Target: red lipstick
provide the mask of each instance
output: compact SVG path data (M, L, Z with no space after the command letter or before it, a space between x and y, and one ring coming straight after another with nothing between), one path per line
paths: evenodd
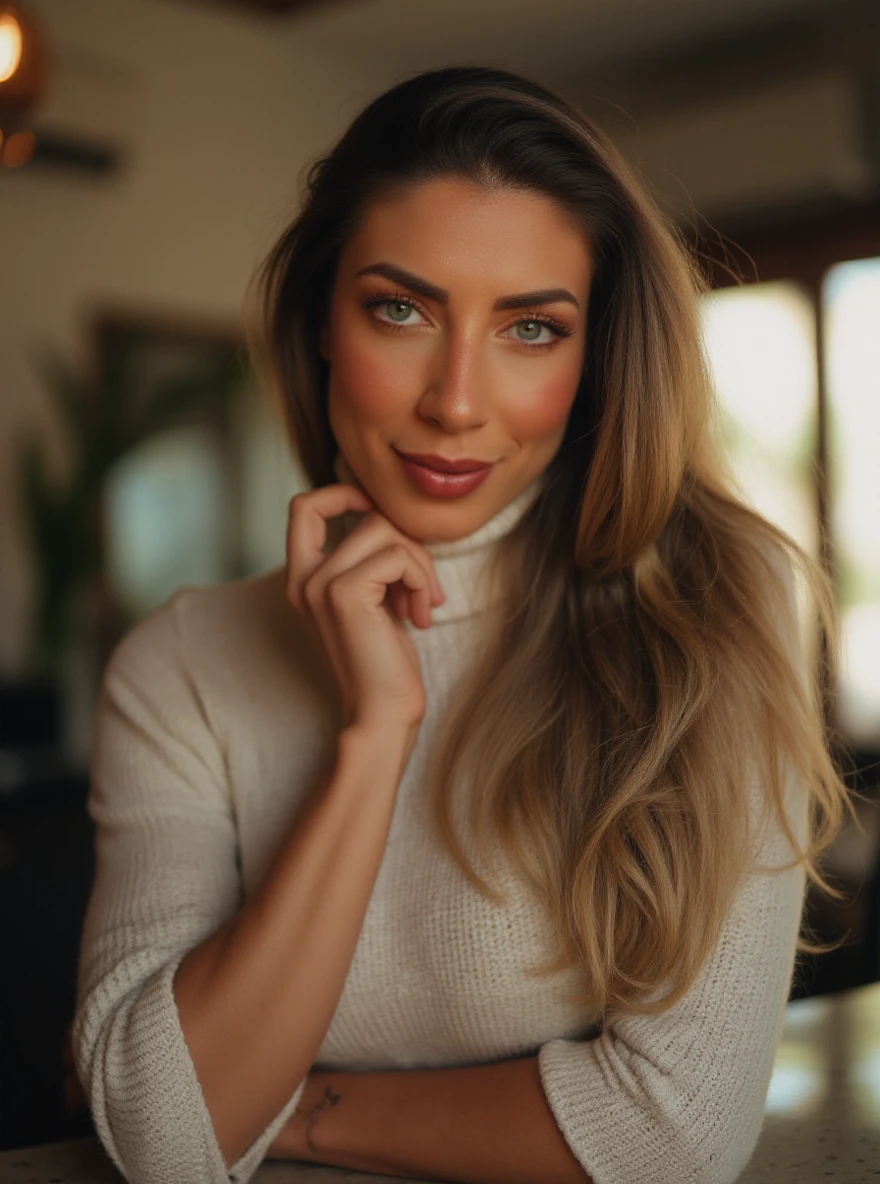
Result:
M468 458L453 460L434 454L415 454L403 453L395 448L405 472L412 484L421 491L435 497L452 498L462 496L476 489L488 476L494 463Z
M471 458L448 459L437 454L421 454L400 452L399 454L422 465L433 469L438 472L451 473L475 472L483 468L490 467L493 462L487 462Z

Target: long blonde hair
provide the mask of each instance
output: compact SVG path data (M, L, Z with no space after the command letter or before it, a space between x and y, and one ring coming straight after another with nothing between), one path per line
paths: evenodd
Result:
M336 447L326 411L327 365L317 351L317 333L329 305L338 253L370 202L420 179L450 175L547 194L580 222L597 259L588 308L586 360L564 440L549 467L540 497L496 549L492 560L505 595L496 627L441 726L430 789L438 832L475 889L500 904L506 897L469 864L452 820L451 794L467 778L480 789L470 795L469 828L484 859L499 845L547 905L559 954L532 972L544 976L574 965L585 970L584 991L568 997L589 1010L657 1013L685 994L715 944L741 879L756 867L751 803L757 786L766 818L777 817L795 855L779 872L802 863L810 880L834 897L841 895L820 874L817 858L834 837L851 802L832 758L820 673L801 657L796 590L798 576L810 595L830 655L837 651L838 623L832 582L807 552L738 497L719 441L718 414L699 335L699 299L706 287L697 262L612 144L581 112L530 79L489 67L456 66L415 75L376 98L307 173L302 209L258 272L261 332L253 347L282 401L295 458L315 487L333 482ZM786 813L786 784L792 777L808 794L809 842L801 848ZM832 948L808 941L802 927L797 950L814 953Z

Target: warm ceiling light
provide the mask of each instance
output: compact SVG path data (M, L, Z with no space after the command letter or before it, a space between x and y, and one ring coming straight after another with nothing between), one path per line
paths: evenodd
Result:
M28 130L35 109L39 104L45 92L51 65L46 43L40 26L23 3L0 0L0 124L5 140L1 165L15 167L25 162L33 151L33 143L28 140L18 141L10 147L10 141L16 132Z
M11 78L18 68L21 60L22 46L22 32L20 24L14 15L10 14L0 15L0 84Z

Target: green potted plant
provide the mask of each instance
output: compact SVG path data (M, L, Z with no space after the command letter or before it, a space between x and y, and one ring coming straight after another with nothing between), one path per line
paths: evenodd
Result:
M93 376L76 368L54 350L44 350L34 359L68 438L72 458L66 480L51 478L42 441L32 432L19 448L21 500L35 567L35 600L28 642L27 669L32 678L57 683L62 680L73 643L85 633L93 633L85 640L101 658L106 657L106 633L113 634L113 597L105 579L102 503L105 485L115 465L155 434L208 413L221 412L245 385L247 366L242 350L227 343L198 366L146 381L138 369L144 333L134 326L125 331L115 330L105 347L100 376Z

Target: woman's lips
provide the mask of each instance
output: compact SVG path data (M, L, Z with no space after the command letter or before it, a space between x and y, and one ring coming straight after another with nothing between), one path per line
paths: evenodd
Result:
M400 453L396 453L409 480L420 491L439 498L456 498L471 492L484 482L494 466L488 465L472 472L453 474L439 472L412 460Z

